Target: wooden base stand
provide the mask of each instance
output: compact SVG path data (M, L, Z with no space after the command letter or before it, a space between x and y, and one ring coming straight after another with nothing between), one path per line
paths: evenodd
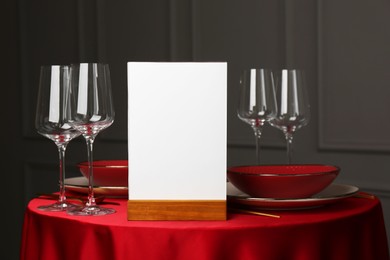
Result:
M226 220L226 200L128 200L128 220Z

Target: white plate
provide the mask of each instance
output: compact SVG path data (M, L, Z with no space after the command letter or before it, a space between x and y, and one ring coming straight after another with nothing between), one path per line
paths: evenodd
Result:
M67 190L79 193L87 194L88 192L88 182L87 178L83 177L75 177L71 178L66 178L64 183ZM95 186L94 189L94 193L97 195L102 195L112 197L128 197L128 188L126 187L113 187Z
M321 206L337 202L338 201L352 196L358 192L359 188L350 185L338 184L331 184L325 189L321 192L311 197L302 199L284 199L262 198L255 198L248 195L242 192L230 183L228 181L227 186L227 199L230 203L242 205L264 209L277 210L288 210L303 209Z

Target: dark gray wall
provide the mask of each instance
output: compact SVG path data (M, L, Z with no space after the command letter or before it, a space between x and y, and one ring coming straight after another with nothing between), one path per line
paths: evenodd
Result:
M5 118L2 129L3 158L2 177L3 216L9 224L4 227L7 243L0 254L9 259L17 259L25 204L38 192L56 191L58 160L56 147L52 142L36 134L34 127L35 102L40 65L88 61L101 61L110 63L116 112L116 119L113 125L97 137L95 147L95 159L127 158L126 65L127 61L228 61L228 166L255 163L253 134L249 126L238 120L235 112L239 71L245 67L298 67L307 70L312 117L308 126L298 131L294 139L295 162L333 164L342 167L337 182L355 185L380 197L384 208L386 222L390 225L390 136L389 99L390 35L390 2L381 0L366 1L360 0L242 0L154 0L137 1L119 0L111 1L103 0L17 1L5 0L2 9L2 52L6 59L2 67L2 114ZM263 163L285 163L285 145L280 131L267 126L264 131L261 151ZM80 138L70 143L67 152L68 177L79 175L75 163L86 159L85 142Z

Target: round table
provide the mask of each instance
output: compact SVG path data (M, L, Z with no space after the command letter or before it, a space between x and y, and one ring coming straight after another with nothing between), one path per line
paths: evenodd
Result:
M261 259L270 260L314 260L318 259L335 260L361 259L368 260L389 260L389 253L381 203L376 197L372 199L351 197L326 206L302 210L268 211L281 217L279 218L228 212L226 221L127 221L127 199L105 199L109 203L114 203L118 205L105 205L116 209L116 214L101 216L71 216L63 212L43 212L36 209L38 205L46 204L50 201L38 198L31 200L26 207L20 256L22 260L51 260L55 259L84 260L122 260L126 259L137 260L182 260L236 260L240 259L249 260Z

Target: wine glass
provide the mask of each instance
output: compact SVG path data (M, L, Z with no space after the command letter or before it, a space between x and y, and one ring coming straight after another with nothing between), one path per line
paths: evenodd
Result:
M112 100L110 74L108 64L96 63L83 63L79 64L71 65L71 84L68 120L69 124L80 132L86 140L88 160L88 199L84 206L74 209L68 210L67 213L71 215L104 215L114 213L114 209L102 207L96 204L93 187L93 144L95 139L99 132L107 128L113 123L115 114Z
M308 124L310 117L310 108L306 86L304 71L295 69L283 69L274 72L274 77L276 86L278 109L277 116L270 120L271 125L283 131L287 144L287 161L290 165L292 161L292 147L293 135L295 131Z
M70 84L70 75L69 66L63 65L49 65L40 67L40 77L36 111L35 126L38 133L53 141L57 146L59 154L59 198L54 204L39 206L38 209L46 211L62 211L76 206L66 201L64 181L65 179L65 153L68 143L73 139L80 135L78 131L72 128L65 120L66 106Z
M256 156L257 164L260 164L260 141L263 125L277 114L277 108L272 70L268 69L257 69L254 68L250 69L242 70L240 81L240 87L239 102L237 112L239 118L251 126L254 131L256 146Z

